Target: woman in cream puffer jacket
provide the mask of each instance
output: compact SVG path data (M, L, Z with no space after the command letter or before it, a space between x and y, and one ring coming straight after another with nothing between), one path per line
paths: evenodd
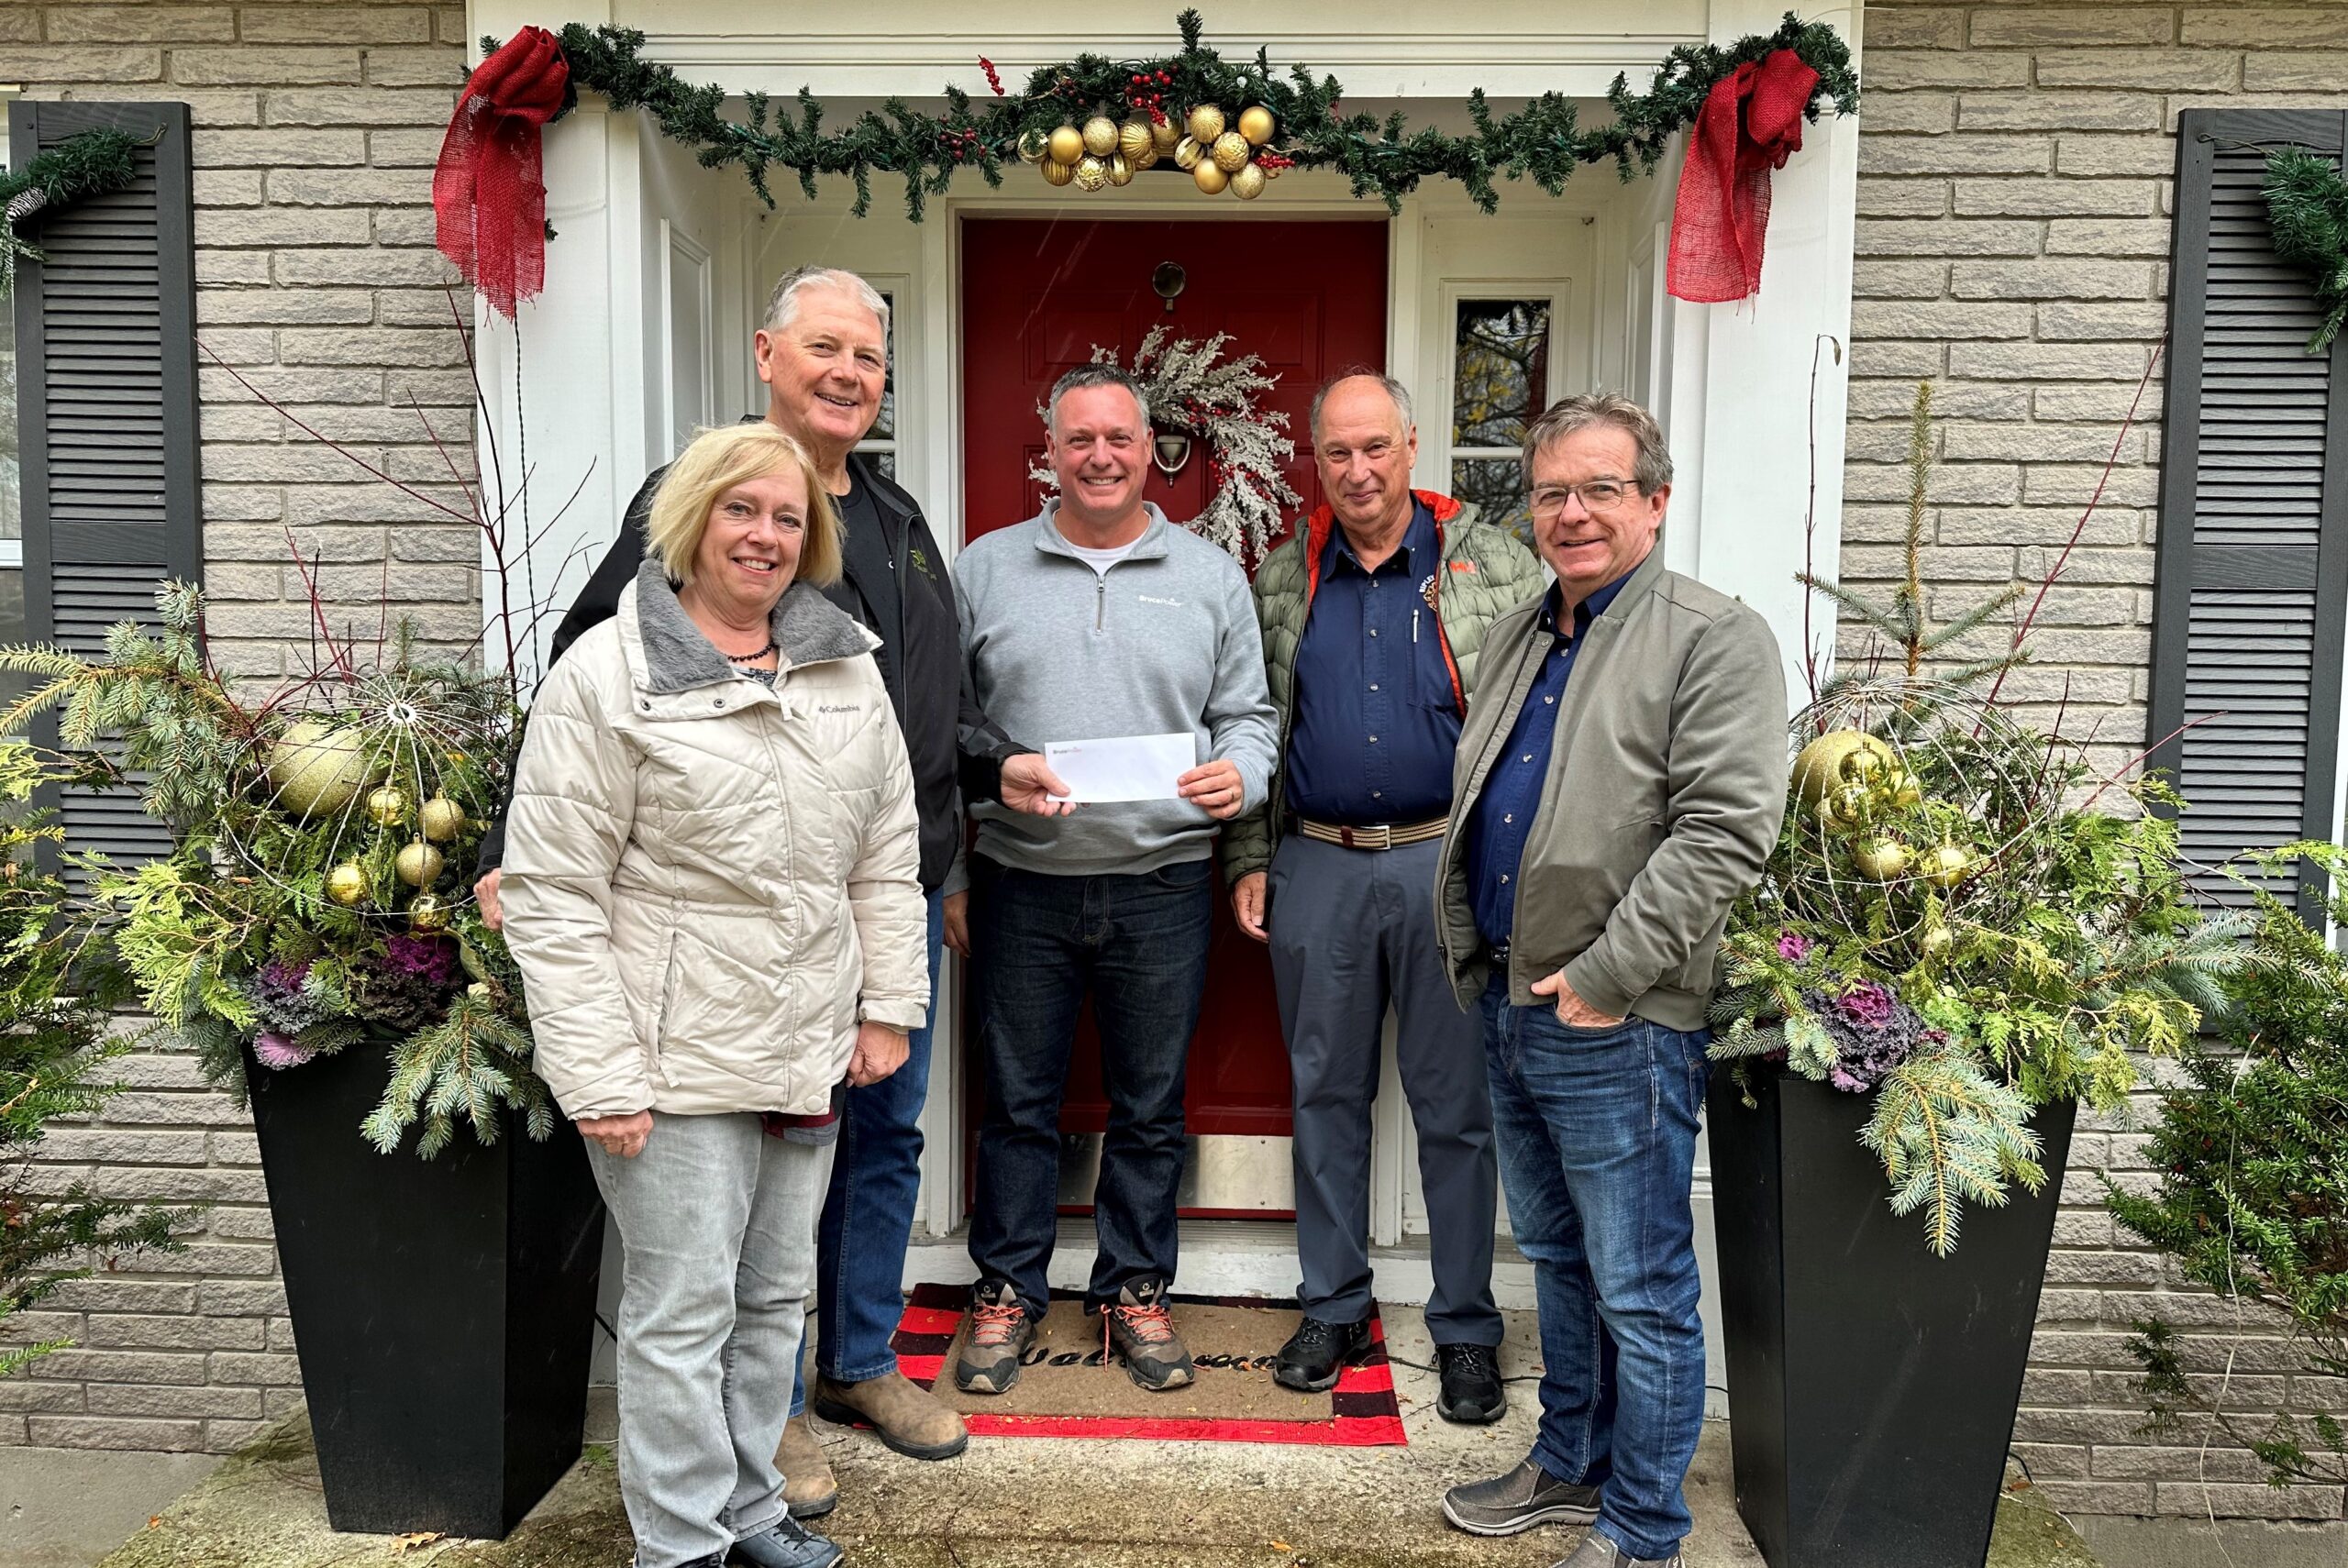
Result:
M703 432L672 465L653 504L648 559L612 619L582 635L547 677L533 707L508 816L503 881L505 934L526 984L537 1070L588 1142L590 1165L621 1232L624 1264L619 1329L620 1483L643 1568L830 1568L840 1551L788 1518L774 1457L790 1409L842 1082L877 1082L905 1060L907 1033L924 1024L929 994L926 907L917 881L918 832L905 745L872 656L877 640L819 591L840 569L839 525L802 448L771 425Z

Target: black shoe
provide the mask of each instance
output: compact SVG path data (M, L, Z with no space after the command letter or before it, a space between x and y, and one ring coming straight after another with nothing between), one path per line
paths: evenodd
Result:
M1455 1486L1445 1495L1441 1508L1446 1519L1456 1527L1481 1536L1509 1536L1550 1522L1587 1526L1598 1520L1600 1487L1567 1484L1549 1474L1530 1457L1507 1474L1489 1481Z
M842 1561L844 1554L839 1547L825 1538L805 1529L786 1514L767 1529L737 1540L728 1555L728 1561L744 1568L832 1568Z
M1436 1346L1441 1381L1437 1410L1442 1419L1459 1424L1488 1424L1498 1419L1505 1409L1506 1398L1494 1347L1471 1344L1447 1344Z
M1309 1393L1332 1388L1339 1379L1344 1366L1368 1348L1369 1338L1366 1320L1339 1325L1306 1316L1278 1354L1273 1369L1274 1381L1283 1386Z

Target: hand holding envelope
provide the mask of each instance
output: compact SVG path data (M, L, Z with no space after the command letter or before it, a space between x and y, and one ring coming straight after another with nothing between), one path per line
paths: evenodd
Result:
M1220 820L1237 814L1244 799L1244 784L1235 764L1221 759L1196 766L1196 741L1193 734L1179 734L1046 743L1044 759L1068 787L1067 801L1089 803L1185 799Z

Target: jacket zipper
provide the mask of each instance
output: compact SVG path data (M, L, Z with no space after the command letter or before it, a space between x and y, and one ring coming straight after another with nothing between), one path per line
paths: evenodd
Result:
M1096 587L1096 611L1095 630L1098 634L1105 630L1105 605L1106 574L1102 573L1098 576Z

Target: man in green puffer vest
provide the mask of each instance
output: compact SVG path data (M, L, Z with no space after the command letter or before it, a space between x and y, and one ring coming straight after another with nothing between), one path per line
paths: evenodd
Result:
M1452 764L1487 628L1545 586L1539 563L1515 538L1453 498L1409 488L1417 443L1407 391L1388 377L1343 376L1316 393L1310 423L1325 503L1265 558L1253 589L1279 735L1279 768L1265 805L1227 828L1220 849L1240 929L1268 945L1293 1082L1293 1156L1303 1320L1275 1363L1276 1380L1293 1388L1326 1389L1365 1347L1373 1286L1368 1246L1371 1115L1386 1012L1397 1014L1399 1067L1417 1132L1434 1282L1425 1317L1442 1364L1438 1413L1454 1421L1493 1421L1505 1408L1496 1353L1502 1324L1490 1290L1497 1174L1479 1021L1459 1009L1443 969L1434 924L1434 875L1452 798Z

